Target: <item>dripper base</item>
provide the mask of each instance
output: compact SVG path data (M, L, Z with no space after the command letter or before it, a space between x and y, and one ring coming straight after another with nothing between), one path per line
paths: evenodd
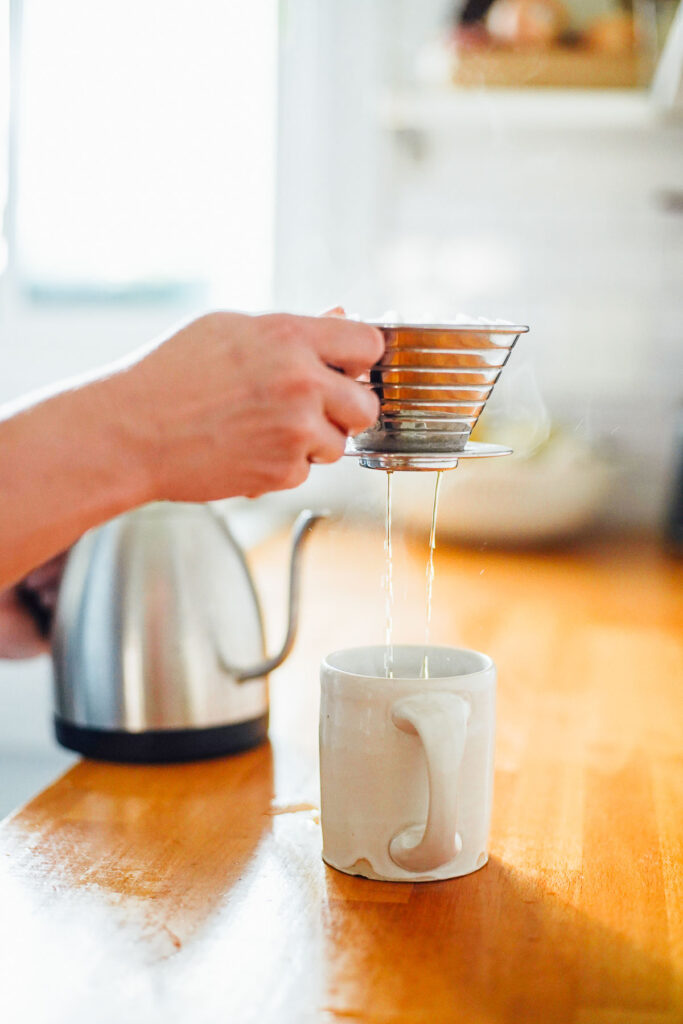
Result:
M359 459L359 464L365 468L389 471L432 471L454 469L461 458L497 457L512 454L512 449L500 445L469 441L462 450L455 451L391 452L384 452L356 447L353 439L349 439L345 454Z

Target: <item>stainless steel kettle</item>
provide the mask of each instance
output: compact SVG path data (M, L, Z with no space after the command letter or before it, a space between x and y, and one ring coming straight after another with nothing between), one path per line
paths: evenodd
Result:
M243 553L221 514L208 504L156 503L131 511L86 534L72 550L62 579L53 635L56 735L61 744L88 756L109 760L147 762L186 760L220 755L248 747L266 739L268 724L268 673L284 661L293 646L298 618L299 555L304 538L320 515L303 511L293 528L288 630L280 652L267 658L261 608Z

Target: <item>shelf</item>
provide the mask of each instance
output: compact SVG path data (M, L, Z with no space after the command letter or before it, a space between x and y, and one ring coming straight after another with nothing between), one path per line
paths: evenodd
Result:
M440 87L419 87L387 91L379 97L378 116L381 124L389 130L458 131L501 123L507 131L533 129L548 131L654 131L661 125L663 118L647 90L611 89L505 88L444 86Z

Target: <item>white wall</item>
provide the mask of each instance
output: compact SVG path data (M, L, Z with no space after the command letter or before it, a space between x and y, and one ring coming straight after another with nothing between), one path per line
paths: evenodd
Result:
M672 443L683 380L683 290L680 285L683 262L683 217L666 205L666 197L678 188L683 160L683 122L658 117L646 98L633 94L497 95L454 93L445 99L408 93L385 112L385 126L393 142L384 202L392 207L392 223L377 261L383 302L398 294L406 313L446 316L455 309L531 324L531 334L519 344L518 355L529 353L551 415L573 427L580 425L597 447L619 461L625 473L613 497L611 519L652 526L661 518L667 497Z

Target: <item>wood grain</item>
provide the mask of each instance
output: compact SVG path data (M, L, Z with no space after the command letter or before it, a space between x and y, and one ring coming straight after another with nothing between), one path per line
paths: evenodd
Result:
M572 551L512 553L438 548L432 640L473 646L491 653L499 667L499 716L491 862L468 878L421 885L374 882L342 875L321 864L316 750L318 663L333 648L383 637L382 533L333 526L314 535L307 554L300 639L288 663L273 676L271 744L232 758L183 766L129 767L83 762L0 826L0 1012L5 1020L27 1022L205 1022L423 1024L526 1022L593 1024L671 1024L683 1020L683 926L681 865L683 832L682 711L683 652L681 568L647 541L595 542ZM419 640L424 634L425 538L395 538L396 639ZM284 620L284 544L278 539L259 552L258 571L273 638Z

